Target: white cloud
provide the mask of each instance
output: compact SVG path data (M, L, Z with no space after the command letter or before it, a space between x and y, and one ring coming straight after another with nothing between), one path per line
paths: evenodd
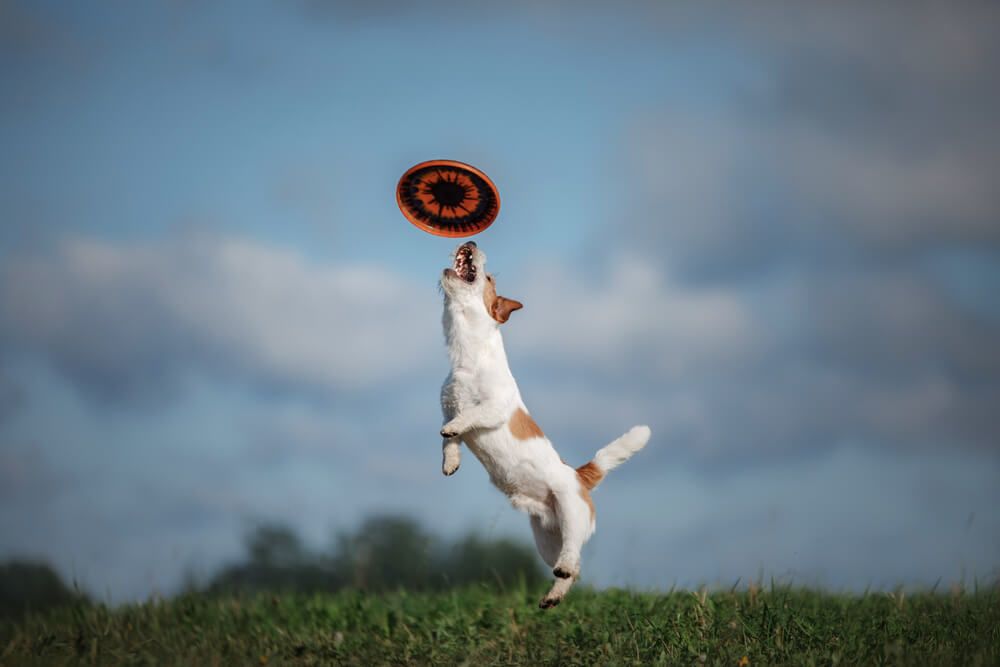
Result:
M683 286L671 281L649 258L620 255L605 276L587 275L558 264L550 264L515 281L510 295L525 302L525 310L515 315L505 331L512 344L518 347L520 354L572 363L582 362L595 369L633 373L639 365L649 374L674 378L711 360L715 363L723 363L746 354L759 343L759 330L742 296L730 290L709 287ZM499 289L502 294L506 286L501 282Z
M246 375L279 386L333 389L368 388L425 367L439 350L438 297L429 281L417 286L382 266L371 265L332 265L313 262L296 253L245 239L189 236L162 244L125 244L82 239L65 240L50 254L12 260L4 267L0 299L0 334L7 341L43 355L86 389L111 395L148 392L183 370Z
M705 285L679 282L644 255L619 255L608 270L553 264L512 281L500 279L499 291L524 300L525 308L504 325L508 355L528 405L561 446L571 447L571 457L589 456L595 448L634 423L651 423L658 440L670 443L670 457L683 452L697 457L772 456L793 451L827 450L848 439L862 439L905 450L961 445L995 449L998 421L991 406L1000 394L996 378L1000 357L993 344L997 326L962 311L928 280L908 268L785 273L770 281Z

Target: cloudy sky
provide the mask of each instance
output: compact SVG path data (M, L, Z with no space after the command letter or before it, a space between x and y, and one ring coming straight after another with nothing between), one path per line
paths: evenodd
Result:
M599 530L585 551L584 580L596 586L683 587L765 575L847 589L995 578L1000 567L1000 467L1000 88L1000 9L990 3L722 4L511 2L502 9L461 2L302 2L0 3L0 554L42 558L98 595L121 601L174 590L186 569L206 573L239 555L246 526L263 519L288 521L318 548L372 512L407 511L439 533L530 538L530 531L469 455L454 478L440 476L438 388L447 371L436 280L454 244L408 226L395 206L394 183L415 162L443 156L476 164L497 182L503 202L498 222L478 238L503 293L526 304L504 328L510 361L528 406L566 460L579 464L634 423L651 424L651 444L596 491Z

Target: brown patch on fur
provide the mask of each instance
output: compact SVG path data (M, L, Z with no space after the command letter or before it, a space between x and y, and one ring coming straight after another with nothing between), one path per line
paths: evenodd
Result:
M508 425L513 436L519 440L526 440L535 437L544 437L544 433L530 415L519 407L511 416L508 422Z
M499 323L505 323L509 318L511 313L516 310L523 308L523 304L515 300L509 299L505 297L497 295L494 281L491 275L489 276L484 287L483 294L483 299L485 307L492 317Z
M577 475L582 486L589 490L595 488L604 476L604 471L599 468L596 463L592 461L576 469Z
M597 486L604 476L604 472L592 461L576 469L577 476L581 486L579 493L581 497L587 504L590 510L592 520L595 515L595 508L591 496L590 491Z

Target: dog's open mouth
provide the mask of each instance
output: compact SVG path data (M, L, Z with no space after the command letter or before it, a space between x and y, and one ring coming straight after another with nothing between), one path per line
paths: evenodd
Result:
M473 262L473 250L474 246L470 244L465 244L456 251L454 263L454 270L458 277L469 283L475 282L477 270Z

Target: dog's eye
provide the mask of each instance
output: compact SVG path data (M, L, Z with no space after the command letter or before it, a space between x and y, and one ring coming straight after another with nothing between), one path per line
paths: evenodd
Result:
M488 274L487 279L491 284L492 282L493 284L494 280L493 276L489 275Z

